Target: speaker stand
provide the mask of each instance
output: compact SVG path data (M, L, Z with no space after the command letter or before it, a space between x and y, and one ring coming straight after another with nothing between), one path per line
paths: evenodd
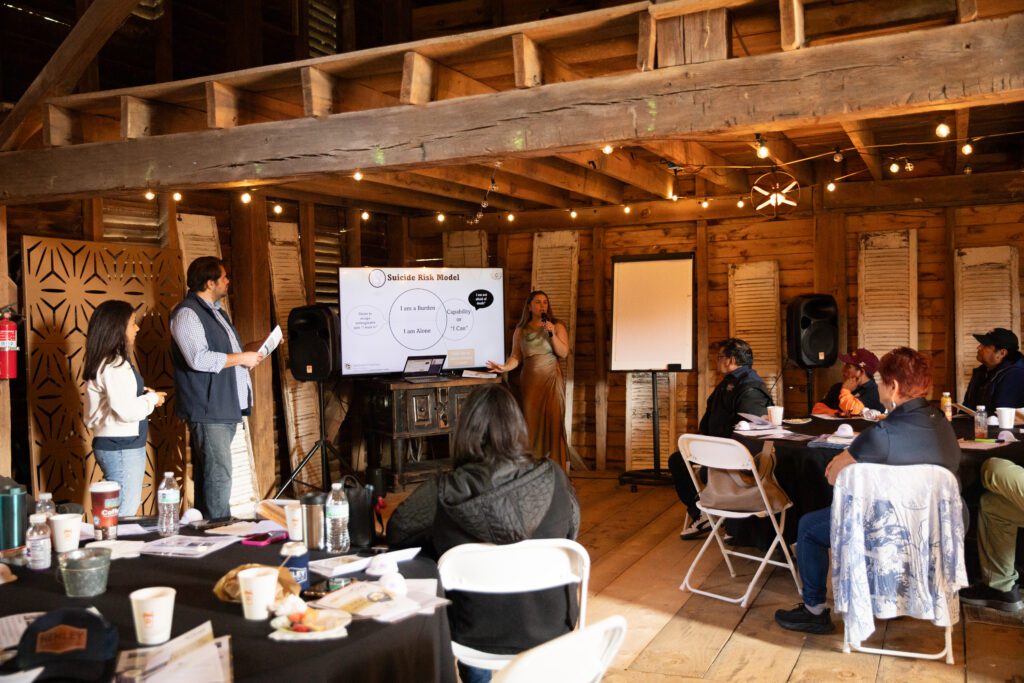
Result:
M807 411L807 415L811 415L815 402L813 380L813 368L807 367L809 368L805 368L806 374Z
M315 453L320 452L323 490L328 491L331 487L331 482L328 453L332 453L338 461L342 469L353 475L356 473L342 459L339 452L327 438L325 419L325 402L324 381L317 381L319 416L319 440L312 446L296 469L291 474L273 497L274 501L278 499L293 482L297 482L311 488L316 488L313 484L296 479Z
M653 399L652 404L653 448L653 469L632 470L619 475L619 485L629 483L631 492L636 492L638 485L669 485L673 483L671 474L661 469L660 446L660 423L659 418L657 372L652 370L651 375Z

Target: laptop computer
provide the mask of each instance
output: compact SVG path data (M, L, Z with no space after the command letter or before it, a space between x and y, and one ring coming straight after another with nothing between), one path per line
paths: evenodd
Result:
M446 359L446 355L428 355L424 356L413 356L407 357L406 363L403 371L403 380L408 382L419 383L438 381L442 369Z

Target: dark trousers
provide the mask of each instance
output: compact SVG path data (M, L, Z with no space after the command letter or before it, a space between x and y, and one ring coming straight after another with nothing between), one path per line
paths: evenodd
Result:
M190 440L195 488L195 507L200 510L207 519L229 517L232 479L231 444L239 423L224 424L216 423L189 423Z
M695 520L699 515L696 503L699 495L687 470L687 466L680 453L676 452L669 456L668 465L678 497L685 506L690 517ZM698 475L703 483L707 483L707 468L701 467Z
M797 565L803 586L802 593L805 604L813 606L822 604L826 602L829 565L831 509L830 507L805 514L800 518L797 545Z

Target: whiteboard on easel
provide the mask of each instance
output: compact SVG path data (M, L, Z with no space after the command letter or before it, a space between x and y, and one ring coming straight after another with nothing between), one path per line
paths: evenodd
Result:
M693 252L681 254L615 257L612 263L612 341L610 370L615 371L662 371L670 369L694 370L695 290Z

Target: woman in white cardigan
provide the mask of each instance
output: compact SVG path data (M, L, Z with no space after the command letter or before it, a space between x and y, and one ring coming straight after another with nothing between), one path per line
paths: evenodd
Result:
M136 335L139 329L132 306L124 301L112 300L101 303L94 311L89 322L83 373L86 382L85 425L93 431L93 451L106 479L118 482L121 489L120 515L134 517L141 502L142 487L146 466L146 445L148 433L148 416L165 401L166 393L152 390L144 386L143 378L130 361Z

